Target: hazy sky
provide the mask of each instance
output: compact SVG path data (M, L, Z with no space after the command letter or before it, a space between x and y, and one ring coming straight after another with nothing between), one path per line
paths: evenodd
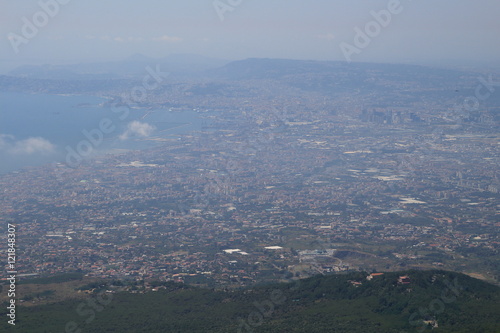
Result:
M339 45L351 45L358 50L350 55L353 61L403 62L461 62L500 63L500 0L400 0L400 5L385 27L375 23L371 11L387 10L393 0L144 0L0 0L0 70L22 63L48 63L119 59L138 53L153 57L161 57L173 53L193 53L227 59L240 59L250 57L273 57L302 59L345 60L344 55ZM369 45L355 44L356 27L364 30L367 22L372 29ZM50 6L53 17L43 13L40 3L65 3L56 8ZM25 27L31 24L38 25L36 33ZM221 14L215 8L214 3L219 3ZM17 45L17 54L12 44Z

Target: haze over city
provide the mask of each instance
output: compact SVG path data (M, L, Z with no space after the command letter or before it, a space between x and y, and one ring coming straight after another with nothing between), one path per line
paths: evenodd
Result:
M242 333L273 332L318 333L343 332L500 332L500 57L498 0L360 0L183 0L171 1L149 0L0 0L0 249L5 267L0 278L0 332Z
M318 0L305 2L300 0L257 1L199 0L171 1L148 0L139 2L131 0L87 1L61 1L54 15L45 22L43 15L36 18L40 24L39 31L25 43L18 44L19 52L14 52L12 33L22 37L23 17L33 24L33 17L42 10L40 3L48 3L52 1L3 1L1 14L0 71L5 72L21 64L51 64L122 59L137 53L158 59L173 53L189 53L230 60L253 57L324 60L346 60L341 48L342 42L354 45L357 27L363 32L368 23L374 20L373 12L378 13L392 5L396 10L378 32L375 27L369 45L353 56L351 61L407 63L466 66L499 66L500 45L498 41L500 2L493 0L470 1L466 0L418 1L405 0L397 1L378 0L360 1Z

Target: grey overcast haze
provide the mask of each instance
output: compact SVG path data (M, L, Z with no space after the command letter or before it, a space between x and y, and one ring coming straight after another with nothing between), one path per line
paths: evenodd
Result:
M5 262L0 281L0 333L102 333L224 333L495 332L500 333L500 0L0 0L0 250Z
M365 30L366 24L374 20L372 12L386 11L392 0L366 0L358 1L336 0L219 0L191 0L173 1L151 0L102 0L2 0L0 15L0 74L23 64L52 64L122 59L137 53L156 58L178 53L189 53L230 60L254 57L324 60L346 60L341 48L342 43L354 45L355 29ZM499 0L412 0L400 0L399 13L391 15L390 22L375 32L368 45L352 55L352 61L429 64L434 65L481 66L500 67L499 18L500 4ZM18 52L14 52L15 36L23 36L23 25L35 19L40 20L40 28L22 43L17 40ZM59 8L44 23L41 5L57 1Z

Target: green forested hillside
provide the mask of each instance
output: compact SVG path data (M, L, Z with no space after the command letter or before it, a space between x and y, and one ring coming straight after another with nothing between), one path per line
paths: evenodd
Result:
M120 293L93 294L88 300L69 301L43 306L17 308L17 319L15 327L7 324L6 309L2 306L3 321L0 327L10 332L148 332L359 332L500 332L500 288L461 274L442 271L408 271L375 276L370 280L366 280L368 273L354 273L339 275L320 276L285 284L270 285L235 291L219 291L200 289L169 283L162 289L144 294ZM409 275L409 284L397 283L401 275Z

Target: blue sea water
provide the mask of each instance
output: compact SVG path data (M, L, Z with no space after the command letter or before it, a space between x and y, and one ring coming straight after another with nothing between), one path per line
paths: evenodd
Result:
M159 143L145 139L155 137L174 137L178 135L200 130L204 121L198 112L192 111L171 112L167 110L147 110L124 108L114 111L109 107L103 107L104 99L92 96L72 95L67 96L57 95L0 92L0 173L17 170L23 167L55 162L65 162L68 154L68 149L76 151L80 148L84 148L83 141L91 141L84 133L87 131L95 134L95 140L100 139L96 133L101 130L103 118L113 130L103 134L103 140L98 144L92 144L93 154L114 152L118 149L143 149ZM140 129L147 129L148 138L139 134ZM134 121L138 123L130 127ZM139 130L135 132L129 128Z

